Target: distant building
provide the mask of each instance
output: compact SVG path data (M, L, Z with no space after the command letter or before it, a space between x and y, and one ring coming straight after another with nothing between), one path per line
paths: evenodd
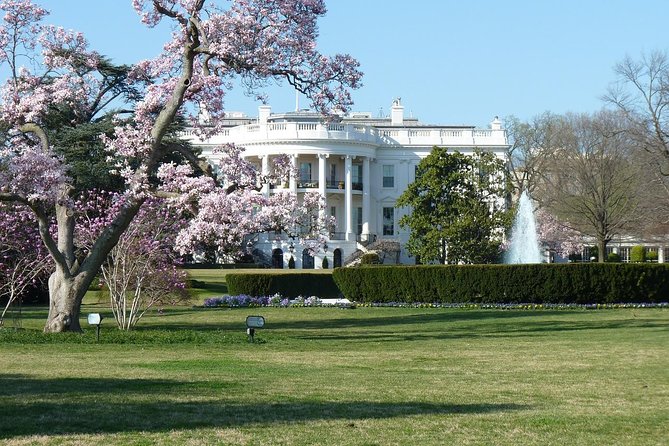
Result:
M396 200L415 179L416 166L436 145L469 154L476 148L492 152L504 159L508 146L506 133L496 116L488 129L478 129L472 126L426 125L413 118L406 118L400 100L396 99L393 103L389 117L373 117L371 113L351 112L335 123L323 123L319 114L308 111L301 111L273 114L270 106L260 106L257 120L238 114L229 114L228 121L230 127L220 134L205 141L193 140L210 160L217 161L217 155L211 149L224 143L233 143L246 148L245 156L254 161L262 171L268 172L271 158L283 154L290 155L299 175L284 185L266 185L261 193L269 194L286 189L298 194L317 190L325 199L327 212L338 221L329 236L327 250L314 257L284 234L260 234L254 241L253 249L263 252L275 267L287 267L290 256L294 256L297 268L320 268L323 256L327 256L330 268L343 265L344 260L357 251L364 251L370 243L386 240L399 242L401 248L399 259L401 263L416 263L403 248L409 232L399 229L398 222L403 210L395 207Z

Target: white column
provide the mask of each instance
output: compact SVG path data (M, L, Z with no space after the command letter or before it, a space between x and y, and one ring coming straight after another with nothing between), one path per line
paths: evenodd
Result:
M319 193L321 196L324 204L323 208L319 212L319 217L322 222L325 218L327 206L326 185L326 158L329 156L326 154L318 154L319 167L318 180L319 189Z
M371 203L371 198L370 191L371 187L370 174L370 161L369 157L364 157L363 160L362 183L363 192L362 197L362 230L363 234L370 234L370 225Z
M263 179L266 182L262 186L262 192L265 197L269 197L270 191L270 187L269 183L265 180L269 177L269 155L260 155L258 156L261 160L261 172Z
M352 161L353 157L348 154L345 158L345 207L346 229L346 240L349 241L354 240L355 236L353 231L352 216Z
M660 246L659 248L658 246L658 263L665 263L665 251L664 247Z
M298 171L297 167L298 155L292 155L291 158L292 171L290 177L289 183L289 187L291 192L296 194L297 192L297 179Z

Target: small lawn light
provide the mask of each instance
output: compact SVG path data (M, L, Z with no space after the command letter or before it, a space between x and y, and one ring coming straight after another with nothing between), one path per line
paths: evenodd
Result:
M96 341L99 341L100 335L100 330L101 322L103 318L101 314L99 313L90 313L92 314L88 314L88 316L87 320L89 325L93 325L96 326Z
M263 316L247 316L246 321L247 330L247 334L249 338L249 342L253 343L254 341L255 329L263 328L265 324L265 320Z

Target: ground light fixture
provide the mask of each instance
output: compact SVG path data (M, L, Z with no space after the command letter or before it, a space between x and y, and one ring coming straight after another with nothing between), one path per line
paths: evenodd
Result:
M265 320L263 316L259 316L247 316L246 320L246 324L247 330L246 330L250 343L253 343L254 341L255 330L258 329L263 328L265 324Z
M96 327L96 341L99 341L100 335L100 330L101 322L103 318L101 314L99 313L90 313L87 318L88 324Z

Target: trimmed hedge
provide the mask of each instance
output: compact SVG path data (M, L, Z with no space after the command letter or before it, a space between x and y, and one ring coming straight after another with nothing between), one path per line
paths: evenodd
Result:
M310 296L314 295L323 298L336 298L340 296L340 292L335 283L331 274L299 273L238 273L229 273L225 277L229 295L269 296L279 293L284 297L293 298L300 296Z
M669 298L669 265L654 264L583 263L579 264L477 265L401 266L380 267L336 268L333 273L334 280L347 299L363 303L379 302L498 303L543 303L586 304L607 303L666 302Z
M630 262L637 263L641 263L646 261L646 250L644 246L642 245L636 245L631 248L630 257Z

